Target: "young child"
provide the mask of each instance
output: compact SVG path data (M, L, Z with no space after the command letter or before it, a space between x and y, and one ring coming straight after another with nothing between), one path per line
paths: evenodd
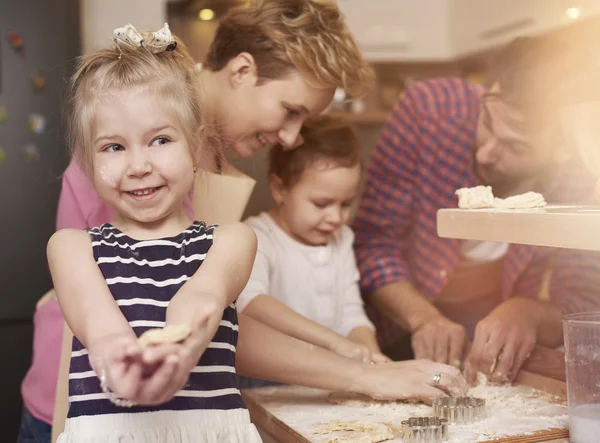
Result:
M59 443L112 442L260 442L235 383L235 350L238 332L235 300L248 280L256 249L256 239L251 229L241 223L218 227L189 219L182 205L192 186L200 152L201 117L194 63L184 46L172 37L167 27L154 33L139 33L131 25L115 30L115 47L81 57L72 80L69 123L73 154L91 177L98 195L117 212L113 222L88 230L62 230L53 235L48 244L48 260L60 306L74 335L69 378L69 415ZM148 329L156 330L137 340Z
M344 356L365 361L384 362L388 359L381 354L375 338L373 326L365 314L358 286L359 276L352 248L353 233L346 224L358 193L362 167L358 140L353 130L348 126L327 116L321 116L307 122L301 133L305 143L295 150L286 150L276 145L270 152L269 180L272 195L276 205L269 211L248 219L246 223L254 229L258 238L258 251L250 279L238 301L240 311L301 340L332 350Z

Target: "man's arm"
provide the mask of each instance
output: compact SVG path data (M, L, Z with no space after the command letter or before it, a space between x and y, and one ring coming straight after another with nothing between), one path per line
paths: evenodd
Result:
M361 287L370 294L379 288L397 282L411 281L410 271L402 253L407 249L412 221L414 187L416 186L418 159L420 149L419 118L409 89L399 98L383 130L382 135L370 159L364 188L356 215L352 225L355 235L354 245L361 278Z
M399 99L383 131L382 136L371 157L365 187L353 226L356 235L355 244L356 258L361 276L361 286L369 295L369 301L398 324L413 333L413 347L417 358L427 358L455 364L461 359L465 333L464 328L446 319L413 285L408 264L404 258L410 239L414 207L413 197L416 193L418 164L421 150L421 125L427 116L420 115L416 101L412 96L418 93L409 88Z

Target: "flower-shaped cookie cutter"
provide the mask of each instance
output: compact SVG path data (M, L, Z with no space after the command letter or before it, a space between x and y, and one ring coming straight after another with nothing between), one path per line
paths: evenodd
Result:
M401 422L402 428L402 441L405 443L440 443L448 440L448 421L437 417L412 417Z
M434 399L432 404L435 417L447 420L451 424L470 424L479 421L485 417L485 400L480 398L470 397L446 397Z

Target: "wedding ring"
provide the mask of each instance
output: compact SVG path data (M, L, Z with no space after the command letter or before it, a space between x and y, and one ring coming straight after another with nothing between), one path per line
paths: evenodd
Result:
M434 375L432 379L432 385L434 386L438 386L440 383L442 375L441 373L438 373Z

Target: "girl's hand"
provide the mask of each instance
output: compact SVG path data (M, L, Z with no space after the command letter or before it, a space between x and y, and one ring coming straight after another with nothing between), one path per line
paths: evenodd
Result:
M331 351L341 356L365 363L377 362L377 363L382 361L381 354L375 357L369 348L365 345L357 343L340 336L341 337L330 346Z
M425 360L410 360L401 362L395 362L382 365L365 365L364 369L355 383L347 390L364 394L376 399L386 400L407 399L418 399L430 403L433 398L448 396L461 396L467 394L468 384L458 369L452 366ZM439 374L440 378L436 385L434 377Z
M195 292L187 294L183 286L176 296L171 301L167 310L167 319L166 324L189 324L192 330L191 334L182 342L178 345L177 352L179 363L177 370L173 377L173 381L181 390L187 381L192 370L198 363L201 357L213 338L219 326L225 308L224 299L209 293L201 293Z
M394 361L384 354L380 352L376 352L372 351L372 363L377 364L386 363L390 363Z
M370 350L370 357L369 362L376 364L384 363L388 363L392 361L391 359L382 353L378 345L376 337L373 330L366 326L357 326L351 330L347 337L348 339L354 343L365 346Z
M171 383L171 378L179 363L176 345L162 345L153 347L151 355L147 355L139 345L135 335L132 330L131 333L110 335L94 341L88 347L90 363L99 378L104 378L104 382L112 397L126 400L143 405L153 405L163 403L169 399L165 393Z

